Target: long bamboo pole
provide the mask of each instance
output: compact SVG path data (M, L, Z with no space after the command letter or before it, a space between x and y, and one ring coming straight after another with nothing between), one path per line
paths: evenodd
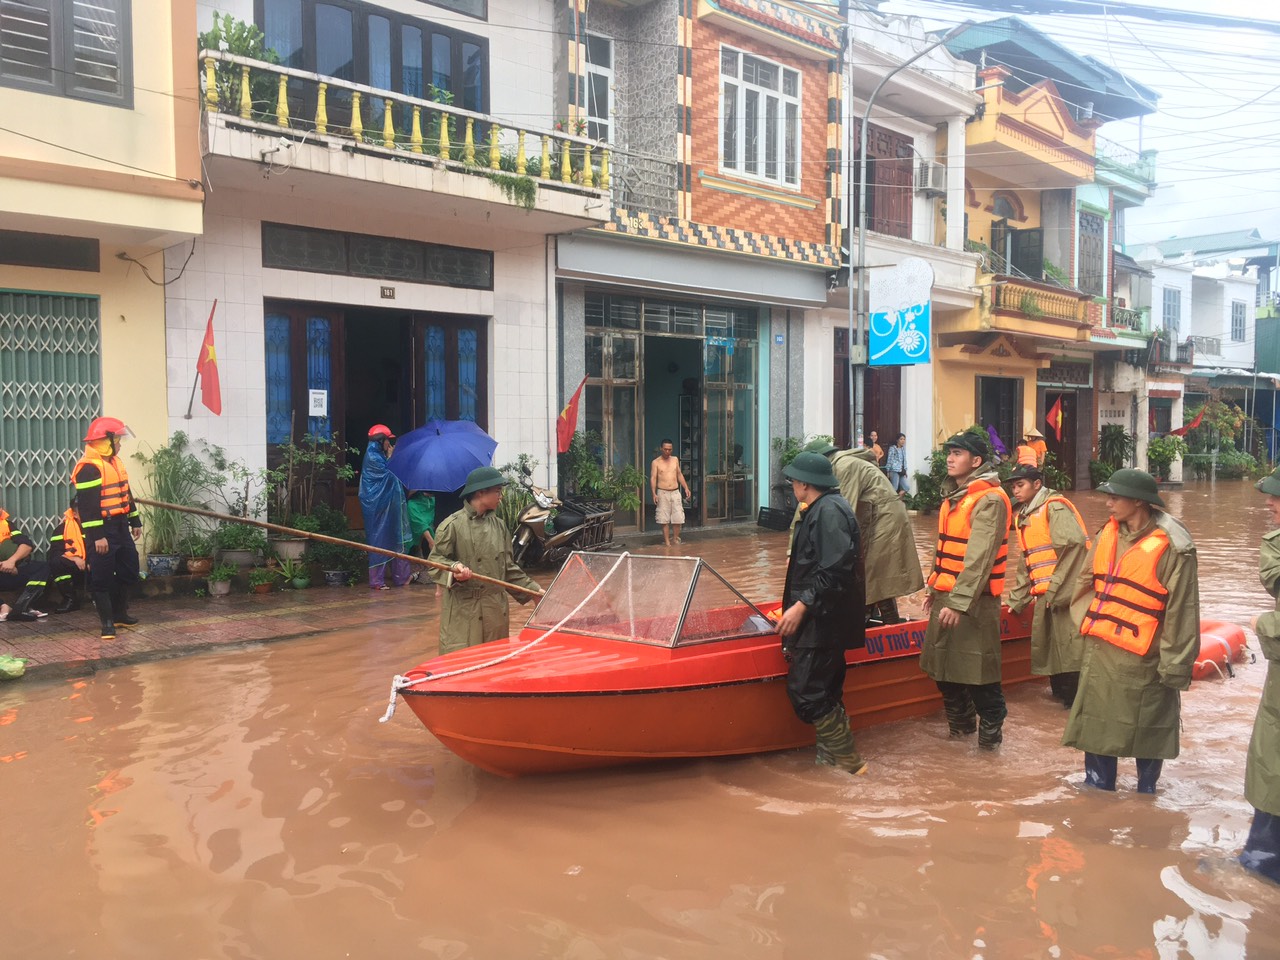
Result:
M135 498L136 503L150 507L171 510L223 521L244 524L291 536L310 539L404 560L413 564L446 571L451 569L450 565L367 544L355 542L314 532L300 530L264 521L224 514L200 508L178 505L142 498ZM468 582L472 580L537 597L542 596L542 592L472 572Z

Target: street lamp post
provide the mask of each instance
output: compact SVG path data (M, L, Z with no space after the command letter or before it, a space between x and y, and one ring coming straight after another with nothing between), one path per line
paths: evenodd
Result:
M848 315L850 361L853 383L850 392L850 408L851 442L860 445L862 441L865 379L867 360L863 339L868 322L866 271L866 223L867 157L869 118L878 94L892 77L936 48L973 26L973 21L967 20L957 25L888 72L879 82L867 99L859 132L857 244L856 264L850 272L850 285L856 271L858 286L858 303L856 317L852 293L849 298ZM852 105L853 90L852 58L850 61L849 94ZM852 153L852 129L847 136L847 146Z

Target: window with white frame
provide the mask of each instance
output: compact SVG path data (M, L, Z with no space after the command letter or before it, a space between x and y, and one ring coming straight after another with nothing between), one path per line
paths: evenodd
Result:
M1163 325L1177 342L1180 336L1181 304L1181 289L1172 287L1164 287L1163 291L1162 308L1162 319Z
M612 143L612 119L614 115L614 88L613 41L608 38L587 33L585 40L586 54L585 76L586 88L587 136L592 139Z
M721 46L722 97L721 104L721 170L795 187L800 186L801 111L801 79L798 71L752 54Z
M1231 308L1231 338L1233 342L1241 342L1245 341L1246 325L1246 311L1247 307L1245 301L1232 301Z

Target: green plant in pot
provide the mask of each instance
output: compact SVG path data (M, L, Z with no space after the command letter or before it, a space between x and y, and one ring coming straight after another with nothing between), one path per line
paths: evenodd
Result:
M146 468L143 484L148 499L183 507L205 506L212 490L220 485L223 477L200 457L184 432L178 431L171 436L168 443L146 451L135 452L132 457ZM171 575L176 573L181 559L180 546L190 533L192 522L188 515L171 509L143 506L142 513L145 546L148 554L148 572L152 575Z
M244 567L253 563L257 556L265 551L267 546L266 539L261 532L249 525L231 522L218 525L213 534L213 541L219 552L223 561L237 563Z
M647 482L647 477L633 465L618 467L604 464L599 452L603 449L603 440L596 431L574 432L569 451L559 457L559 468L562 486L567 495L611 502L618 511L637 511L641 505L639 491Z
M1188 450L1186 441L1180 436L1170 434L1150 439L1148 446L1148 452L1147 456L1150 473L1160 480L1168 480L1170 473L1170 465Z
M255 567L250 567L247 577L252 592L263 593L269 592L277 576L276 572L266 567Z
M218 563L213 566L208 575L209 593L213 596L223 596L229 594L232 579L236 576L238 569L236 565L228 563Z
M307 589L310 585L310 575L307 563L300 559L281 558L275 571L278 576L294 589Z

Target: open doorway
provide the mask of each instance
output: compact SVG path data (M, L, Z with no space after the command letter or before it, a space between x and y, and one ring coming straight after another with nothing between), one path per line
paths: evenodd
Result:
M347 309L344 338L346 414L343 437L348 444L363 451L369 428L375 424L385 424L397 435L410 431L415 424L411 365L405 362L405 356L411 356L411 322L408 314L388 311L360 311Z
M644 367L642 380L644 395L640 469L647 475L644 502L644 529L654 529L654 506L647 482L650 466L664 439L671 439L693 496L690 507L686 509L686 523L693 525L701 524L701 496L703 469L703 444L702 427L703 345L701 339L670 336L645 336L643 345Z

